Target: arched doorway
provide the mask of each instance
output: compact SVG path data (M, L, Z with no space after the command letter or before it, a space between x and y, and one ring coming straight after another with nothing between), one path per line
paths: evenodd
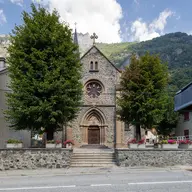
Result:
M100 111L96 109L92 109L88 111L87 112L84 116L81 124L82 136L82 144L88 145L86 144L93 145L105 145L106 139L106 130L107 126L105 123L105 118L101 111Z

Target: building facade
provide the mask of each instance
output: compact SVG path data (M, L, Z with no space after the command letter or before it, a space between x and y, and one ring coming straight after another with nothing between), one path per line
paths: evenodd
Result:
M176 136L184 136L187 138L188 138L192 139L192 83L189 83L189 84L176 93L175 98L175 111L179 112L180 116L179 117L179 121L176 130Z
M83 95L83 104L78 115L78 116L70 126L68 130L72 135L68 133L69 137L75 141L77 146L92 144L99 145L105 145L110 147L114 146L116 139L116 87L119 82L120 78L120 72L101 52L94 44L85 54L81 59L82 69L82 73Z

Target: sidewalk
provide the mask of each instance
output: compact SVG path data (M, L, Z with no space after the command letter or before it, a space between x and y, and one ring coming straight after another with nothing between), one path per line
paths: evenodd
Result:
M73 175L92 174L107 174L112 173L110 174L119 173L128 173L147 172L162 172L182 170L192 170L192 167L188 166L184 166L170 167L165 168L145 167L119 167L113 166L115 167L107 168L101 168L95 167L91 168L79 168L59 169L47 169L27 170L16 170L0 171L0 178L5 177L16 177L23 176L21 177L28 176L49 176L68 175Z

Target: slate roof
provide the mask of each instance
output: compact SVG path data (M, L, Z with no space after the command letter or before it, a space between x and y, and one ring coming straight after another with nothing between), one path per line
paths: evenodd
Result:
M192 105L192 82L190 83L177 92L175 96L175 109L173 110L178 111L179 111L183 110L188 107Z

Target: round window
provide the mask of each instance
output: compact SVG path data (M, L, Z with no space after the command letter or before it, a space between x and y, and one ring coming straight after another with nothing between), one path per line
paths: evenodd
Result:
M91 98L95 98L99 97L102 92L102 86L97 82L91 82L87 84L86 89L87 95L91 97Z

